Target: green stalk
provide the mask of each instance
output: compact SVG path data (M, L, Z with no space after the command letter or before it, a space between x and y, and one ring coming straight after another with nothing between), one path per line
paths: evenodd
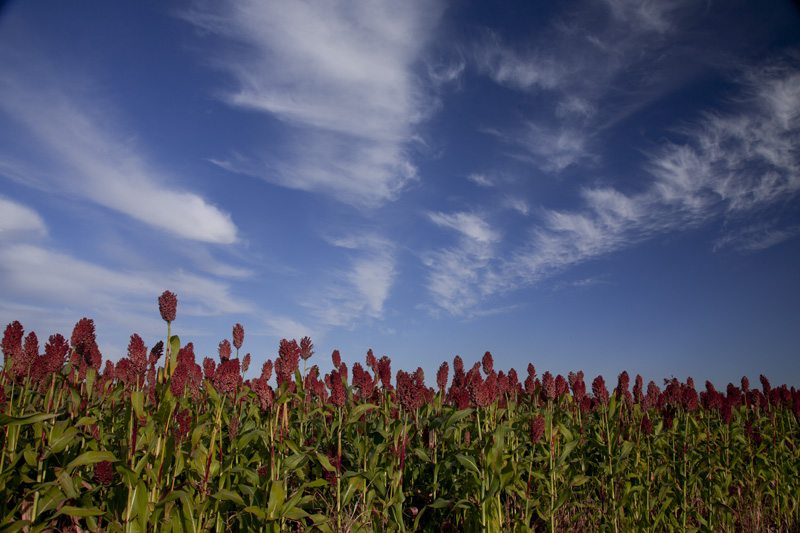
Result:
M553 414L551 411L549 418L550 453L548 454L549 458L549 474L550 482L548 487L550 495L550 506L549 510L550 528L551 533L555 533L555 521L554 517L555 497L555 480L554 457L555 451L552 418Z
M616 507L616 499L613 475L612 450L611 449L611 435L609 430L608 411L604 409L603 414L603 418L606 434L606 441L608 461L608 477L611 490L612 504L612 511L614 523L614 529L615 533L619 531Z

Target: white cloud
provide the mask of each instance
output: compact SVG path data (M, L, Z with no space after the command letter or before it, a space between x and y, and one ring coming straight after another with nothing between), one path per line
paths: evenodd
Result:
M488 223L478 216L474 214L462 212L452 214L436 213L428 213L429 219L439 226L451 228L474 240L487 243L499 240L500 235L490 227Z
M305 304L323 325L352 327L365 319L379 319L383 317L385 303L389 296L397 275L393 244L378 235L353 235L344 237L329 237L328 241L331 245L348 250L349 268L335 270L323 289L315 291Z
M422 255L422 262L429 268L427 286L434 309L441 309L454 316L471 316L480 311L478 308L484 296L492 291L494 287L492 280L493 274L490 268L492 264L493 248L488 242L469 239L463 239L458 245Z
M475 51L474 59L480 71L490 76L496 83L518 89L526 90L534 88L552 89L560 84L565 74L565 63L558 63L554 57L533 51L523 52L514 49L501 42L498 36L490 33L483 44Z
M477 185L484 187L493 187L497 185L494 179L484 174L480 173L472 173L467 176L467 179Z
M282 316L271 316L266 319L266 324L269 330L269 334L280 338L294 339L299 340L307 336L318 342L318 336L313 328L307 326L288 317Z
M444 61L434 64L428 64L428 74L432 81L437 85L441 85L449 83L458 82L466 68L466 61L460 56L457 60Z
M53 158L50 166L59 170L38 178L48 190L79 196L129 216L143 223L186 239L217 243L233 243L236 239L237 229L227 214L210 204L199 195L171 186L165 173L144 160L135 150L130 141L124 140L125 134L118 132L101 116L103 112L96 103L91 104L82 97L74 97L60 92L48 82L49 78L25 78L25 74L13 81L7 78L0 82L0 108L13 117L40 142L42 146Z
M660 0L605 0L609 7L613 16L630 27L632 31L642 31L660 33L666 33L674 28L673 12L687 2L683 0L672 1Z
M724 234L721 238L717 240L714 246L714 250L730 247L737 251L744 253L751 253L760 251L779 244L787 240L797 237L800 233L800 226L796 225L786 227L778 228L776 221L767 221L740 228L736 231Z
M507 206L512 209L519 212L523 215L528 215L530 212L530 207L528 203L522 198L518 196L508 195L505 200Z
M646 168L653 181L641 192L626 194L612 187L584 187L581 206L570 210L538 209L540 224L529 229L528 237L522 244L496 243L493 232L479 218L466 214L428 214L433 222L459 231L470 239L462 239L461 244L423 257L429 272L429 294L435 306L458 317L474 313L487 296L529 286L570 267L621 250L658 235L691 229L715 219L724 221L724 234L714 244L714 250L728 246L741 252L753 252L782 243L800 234L798 226L785 220L784 212L797 213L792 207L800 191L800 95L800 90L795 90L797 67L778 67L745 73L746 94L735 101L735 109L725 114L707 114L693 126L683 128L684 143L671 142L650 154ZM742 220L759 220L742 224Z
M692 70L702 68L702 54L696 54L692 61L674 59L683 48L674 46L676 41L689 42L693 37L688 32L701 7L696 3L681 0L666 2L607 0L605 4L589 1L579 2L538 31L527 41L506 41L490 31L473 51L471 58L478 71L503 87L531 94L534 105L521 108L525 118L515 124L497 127L505 141L524 150L514 156L533 163L546 173L559 173L576 164L594 161L599 151L603 131L690 79ZM687 32L669 40L665 38L680 32Z
M37 212L25 206L12 201L0 195L0 240L5 240L23 235L32 235L43 236L47 234L47 229L43 220Z
M205 10L195 9L183 16L197 26L244 45L218 59L233 76L238 87L223 96L230 105L274 115L292 128L283 147L270 150L283 150L283 164L277 165L274 159L266 158L267 171L262 165L232 168L289 187L327 193L347 203L367 205L394 199L407 184L416 178L416 170L407 153L414 136L414 126L435 107L434 99L427 96L413 69L443 9L435 2L330 2L248 2L220 2Z
M248 312L253 310L253 305L245 301L239 302L232 297L226 284L181 271L171 274L158 274L142 271L116 271L65 253L27 244L11 244L0 248L0 288L5 297L31 302L43 302L56 306L68 306L80 302L81 306L99 308L113 308L125 301L138 302L143 294L158 296L167 288L178 294L181 301L181 313L197 316L217 315L223 313Z

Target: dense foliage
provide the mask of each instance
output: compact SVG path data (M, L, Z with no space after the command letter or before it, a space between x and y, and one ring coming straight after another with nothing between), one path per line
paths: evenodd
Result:
M0 528L4 531L406 531L569 531L694 530L739 531L797 530L800 519L800 453L800 392L783 386L774 389L763 375L759 391L745 380L721 393L710 383L698 394L692 381L665 380L663 392L653 381L646 388L637 375L632 388L624 371L610 394L602 376L594 379L588 392L582 373L539 377L531 364L522 382L514 370L496 372L490 352L467 370L460 357L439 367L435 390L426 386L422 370L392 374L390 359L367 354L365 366L355 362L350 370L335 350L332 356L333 370L323 376L318 366L307 366L314 352L311 340L281 341L276 359L265 364L257 378L246 379L251 355L238 356L245 334L240 323L233 327L233 343L221 341L217 358L197 361L191 342L183 346L170 330L178 299L167 291L159 299L159 309L168 326L168 340L149 350L138 335L131 336L127 357L103 367L92 320L79 320L70 339L52 335L41 354L37 337L15 322L7 326L2 343L5 364L0 379L0 440Z

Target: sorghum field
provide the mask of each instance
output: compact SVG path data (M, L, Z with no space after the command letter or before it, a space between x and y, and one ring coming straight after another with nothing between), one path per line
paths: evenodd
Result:
M392 372L390 358L368 354L349 369L336 350L331 359L315 357L311 340L281 341L276 358L249 375L250 354L239 356L245 330L236 323L230 341L220 342L218 357L198 359L191 343L183 344L171 331L178 298L167 290L158 300L169 341L148 349L137 334L131 336L127 357L103 367L92 320L80 319L69 340L58 333L49 337L42 354L37 336L15 321L6 327L1 345L5 359L0 390L2 455L0 459L1 531L337 531L797 531L800 520L800 424L800 391L784 386L773 388L763 375L758 390L745 379L720 391L707 381L699 394L691 378L646 384L623 371L612 391L599 375L588 388L582 372L538 377L532 363L521 374L495 369L491 353L467 368L460 357L440 365L434 388L426 386L422 370Z

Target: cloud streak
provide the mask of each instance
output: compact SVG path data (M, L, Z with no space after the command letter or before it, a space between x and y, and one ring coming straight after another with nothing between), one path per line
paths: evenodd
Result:
M25 206L12 201L0 195L0 241L16 238L25 235L45 236L48 232L44 221L37 212Z
M742 95L731 102L731 112L706 113L701 119L680 129L681 142L669 142L648 154L645 169L652 181L644 191L630 195L608 186L589 186L581 189L581 208L566 210L540 208L537 212L538 225L532 226L523 242L511 243L488 237L485 228L469 216L433 214L429 218L438 225L456 229L471 239L462 239L460 245L426 257L423 261L430 269L429 295L436 306L456 316L475 314L486 297L533 285L567 268L621 250L667 232L686 231L714 220L723 220L723 234L713 245L714 250L729 247L742 252L754 252L783 242L800 234L797 225L787 224L787 218L797 211L790 206L800 193L800 103L800 73L791 62L777 62L768 68L746 70L741 77ZM750 218L767 212L778 214L749 224Z
M365 320L383 318L385 301L389 298L397 276L394 245L382 237L372 234L328 238L328 243L344 252L349 262L348 267L334 270L322 289L315 288L315 292L304 304L323 326L335 326L352 327Z
M237 240L237 229L229 215L209 203L199 195L170 186L167 173L154 167L135 150L132 143L103 119L97 105L91 105L81 96L70 95L51 87L47 76L0 80L0 109L13 118L47 150L52 158L47 168L39 173L38 183L49 190L81 197L126 215L142 223L185 239L214 243L230 244Z
M277 117L290 130L282 147L271 147L282 154L280 165L276 157L253 155L255 163L247 165L228 164L229 169L257 176L286 187L323 192L351 204L367 205L395 199L408 183L418 178L409 154L416 124L425 118L434 104L413 69L443 9L437 2L373 2L368 5L355 2L316 3L303 1L291 2L243 2L222 2L184 12L183 17L193 24L238 45L235 53L224 54L218 60L233 78L237 87L221 95L228 105ZM441 74L449 79L457 75L458 69Z

